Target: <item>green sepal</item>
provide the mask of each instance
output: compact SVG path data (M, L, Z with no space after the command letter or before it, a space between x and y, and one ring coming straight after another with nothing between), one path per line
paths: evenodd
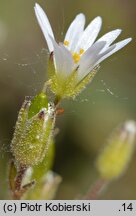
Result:
M96 68L93 70L85 77L79 82L77 80L78 74L78 70L73 71L69 77L63 77L63 74L57 74L55 71L55 69L52 62L50 60L49 62L48 69L48 73L51 80L51 82L50 86L53 93L58 97L62 99L63 98L76 97L86 86L88 84L91 82L95 75L98 70L98 68Z
M42 92L42 93L39 94L35 96L33 100L32 99L31 103L28 113L28 119L32 118L32 117L38 113L39 113L39 111L43 108L47 108L48 106L48 100L46 94Z
M53 165L55 152L55 145L53 140L51 138L51 140L49 144L48 148L46 152L46 154L42 162L39 164L33 167L33 173L31 178L33 181L33 179L37 181L41 180L41 179L47 172L47 171L51 169Z
M88 84L92 81L98 70L98 68L97 68L92 71L84 78L75 86L75 88L73 96L77 96L80 92L84 90Z
M13 159L11 162L10 160L9 169L9 185L11 192L13 192L15 188L15 178L17 173L17 169L16 168Z
M15 130L13 136L13 138L11 142L11 150L14 156L14 147L19 143L23 132L26 125L27 120L28 116L28 110L30 105L30 101L29 100L25 100L19 112L17 121L15 126Z

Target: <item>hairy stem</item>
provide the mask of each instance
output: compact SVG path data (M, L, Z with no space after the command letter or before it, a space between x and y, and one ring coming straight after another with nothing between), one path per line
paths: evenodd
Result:
M15 187L13 192L12 190L13 194L13 199L17 199L17 200L21 199L22 193L22 181L24 176L27 169L27 167L23 165L20 165L20 166L15 179Z
M83 197L84 200L97 200L98 199L100 194L101 194L102 190L104 189L108 182L106 180L102 179L98 179L95 183L88 191Z

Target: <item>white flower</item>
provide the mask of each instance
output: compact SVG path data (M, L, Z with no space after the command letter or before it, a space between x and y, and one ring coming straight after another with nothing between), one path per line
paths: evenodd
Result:
M78 14L70 25L66 33L63 43L57 43L54 36L51 26L47 17L45 13L40 6L36 4L34 9L35 9L36 16L45 38L50 52L51 54L53 51L53 54L55 69L57 76L62 75L66 79L71 75L73 71L77 71L76 83L78 83L84 79L91 71L105 59L122 48L129 43L133 39L128 38L115 44L111 45L120 34L122 29L117 29L109 32L96 41L95 41L100 31L102 23L101 17L97 17L84 29L85 23L85 17L83 13Z

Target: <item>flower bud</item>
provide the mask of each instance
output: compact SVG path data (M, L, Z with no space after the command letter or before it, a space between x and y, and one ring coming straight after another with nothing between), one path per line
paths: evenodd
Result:
M55 115L54 106L49 104L48 108L42 107L42 109L40 109L43 104L46 105L45 102L46 98L41 95L37 95L33 100L31 104L29 101L29 107L24 104L19 113L19 116L16 125L14 136L11 145L12 151L14 156L17 163L18 164L22 164L26 166L33 166L38 164L42 161L45 156L50 140L52 134L52 130L54 126L55 119ZM38 113L34 113L37 112L38 110Z
M21 138L21 136L24 130L26 122L27 122L28 114L28 110L30 106L30 101L27 99L26 99L23 104L19 112L18 117L16 124L14 133L13 138L11 144L11 149L13 153L14 153L13 149L16 144L19 143L19 142Z
M122 174L123 174L127 167L134 151L134 146L136 134L136 122L132 121L127 121L117 129L115 131L111 136L111 137L108 144L103 150L99 156L96 162L96 166L98 170L101 177L102 178L107 180L111 180L118 177Z

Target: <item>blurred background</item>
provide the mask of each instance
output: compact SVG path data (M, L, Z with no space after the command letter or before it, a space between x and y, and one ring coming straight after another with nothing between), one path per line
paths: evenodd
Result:
M45 10L49 18L56 37L58 41L62 40L65 34L67 28L77 13L83 12L86 16L87 24L95 17L99 15L103 17L103 25L99 37L107 32L117 28L124 29L119 39L124 39L131 36L134 40L122 50L112 56L101 64L101 68L91 84L74 100L64 101L62 105L66 111L63 115L58 117L57 126L60 130L59 134L56 138L56 155L53 170L62 176L63 180L55 199L73 199L78 195L85 192L95 180L97 175L94 162L99 152L105 143L109 135L116 126L122 122L129 119L135 119L136 115L136 99L135 95L136 87L136 58L136 26L135 22L136 16L136 0L77 0L70 0L66 1L60 0L36 0ZM14 0L10 1L6 0L0 0L0 199L7 199L7 174L9 154L9 146L12 136L19 109L26 95L34 95L40 91L44 82L47 78L47 48L45 40L37 22L33 9L35 2L34 0ZM116 181L112 182L110 186L101 197L103 199L136 199L136 151L127 171L122 178Z

